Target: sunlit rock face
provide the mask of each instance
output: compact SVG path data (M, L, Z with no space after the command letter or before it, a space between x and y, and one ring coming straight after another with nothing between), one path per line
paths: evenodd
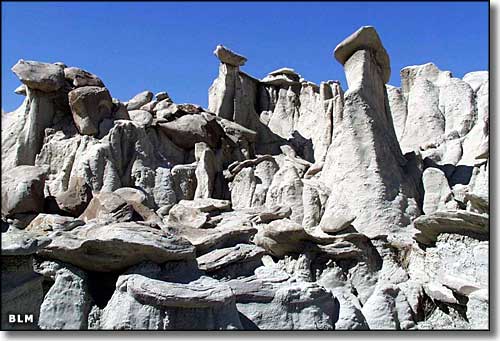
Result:
M276 69L260 80L244 72L244 67L252 61L220 44L214 50L220 72L208 91L208 109L192 103L176 103L165 90L156 94L144 88L130 99L117 100L98 76L74 66L20 60L12 69L22 84L14 91L25 99L17 110L2 115L2 329L16 329L7 316L13 313L34 313L29 329L156 330L328 330L488 329L489 322L488 272L489 236L489 91L488 71L470 72L460 79L430 63L402 68L400 88L387 84L391 73L390 56L375 28L365 25L337 45L332 55L344 68L348 89L342 89L338 80L310 83L291 67Z

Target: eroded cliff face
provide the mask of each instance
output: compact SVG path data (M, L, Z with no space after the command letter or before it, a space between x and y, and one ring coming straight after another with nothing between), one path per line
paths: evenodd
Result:
M430 63L401 69L401 88L387 85L391 70L389 56L374 28L366 25L337 45L333 56L344 66L348 87L344 92L338 81L329 80L316 85L289 68L277 69L260 80L241 71L248 59L220 45L213 51L220 62L218 75L209 90L209 107L175 103L165 91L154 95L145 90L126 102L114 99L99 77L77 67L20 60L12 69L23 83L15 92L26 97L19 109L2 115L2 329L16 329L5 317L11 313L35 313L31 328L54 329L396 329L488 329L489 148L488 72L473 72L460 79Z

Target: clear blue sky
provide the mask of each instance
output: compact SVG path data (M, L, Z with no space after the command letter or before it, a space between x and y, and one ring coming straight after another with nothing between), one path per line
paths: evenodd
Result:
M317 83L323 80L338 79L345 85L345 77L341 66L332 57L333 48L347 36L364 24L376 27L391 58L392 71L391 84L400 86L399 70L404 66L432 62L459 77L470 71L488 69L488 3L450 2L437 3L425 2L366 2L348 3L344 2L292 3L281 2L227 3L153 3L86 3L82 2L28 3L2 2L2 108L9 112L21 104L22 98L12 92L20 83L10 69L20 58L48 62L62 61L71 66L78 66L96 74L103 80L113 96L125 101L138 92L148 89L154 92L166 90L177 103L189 102L207 106L207 91L218 72L218 60L211 54L215 46L221 43L246 56L249 60L242 70L260 79L270 71L285 66L294 68L305 78Z

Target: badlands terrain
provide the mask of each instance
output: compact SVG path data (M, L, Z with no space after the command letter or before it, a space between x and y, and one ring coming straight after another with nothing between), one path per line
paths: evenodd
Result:
M63 64L20 60L11 68L22 84L14 91L25 99L16 111L2 114L2 329L165 329L326 330L487 329L489 325L489 190L489 87L487 71L470 72L460 79L430 63L401 69L401 87L388 86L391 70L389 55L374 27L364 26L336 46L333 57L344 66L348 89L342 89L339 81L309 82L291 68L281 68L258 80L243 71L247 59L219 44L214 52L219 62L219 74L208 91L209 107L177 103L166 92L142 92L125 102L112 97L101 78L87 71ZM31 323L8 323L11 315L34 314Z

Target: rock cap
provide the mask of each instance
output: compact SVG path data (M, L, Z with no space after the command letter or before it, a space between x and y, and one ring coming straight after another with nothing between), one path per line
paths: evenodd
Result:
M389 80L391 71L389 55L383 46L380 38L377 32L373 26L363 26L340 43L336 47L334 51L334 57L343 65L356 51L365 49L374 51L377 64L381 67L383 80L386 84Z
M223 63L228 64L234 66L242 66L246 63L247 59L247 58L236 53L227 48L222 45L217 45L216 49L214 51L214 55Z

